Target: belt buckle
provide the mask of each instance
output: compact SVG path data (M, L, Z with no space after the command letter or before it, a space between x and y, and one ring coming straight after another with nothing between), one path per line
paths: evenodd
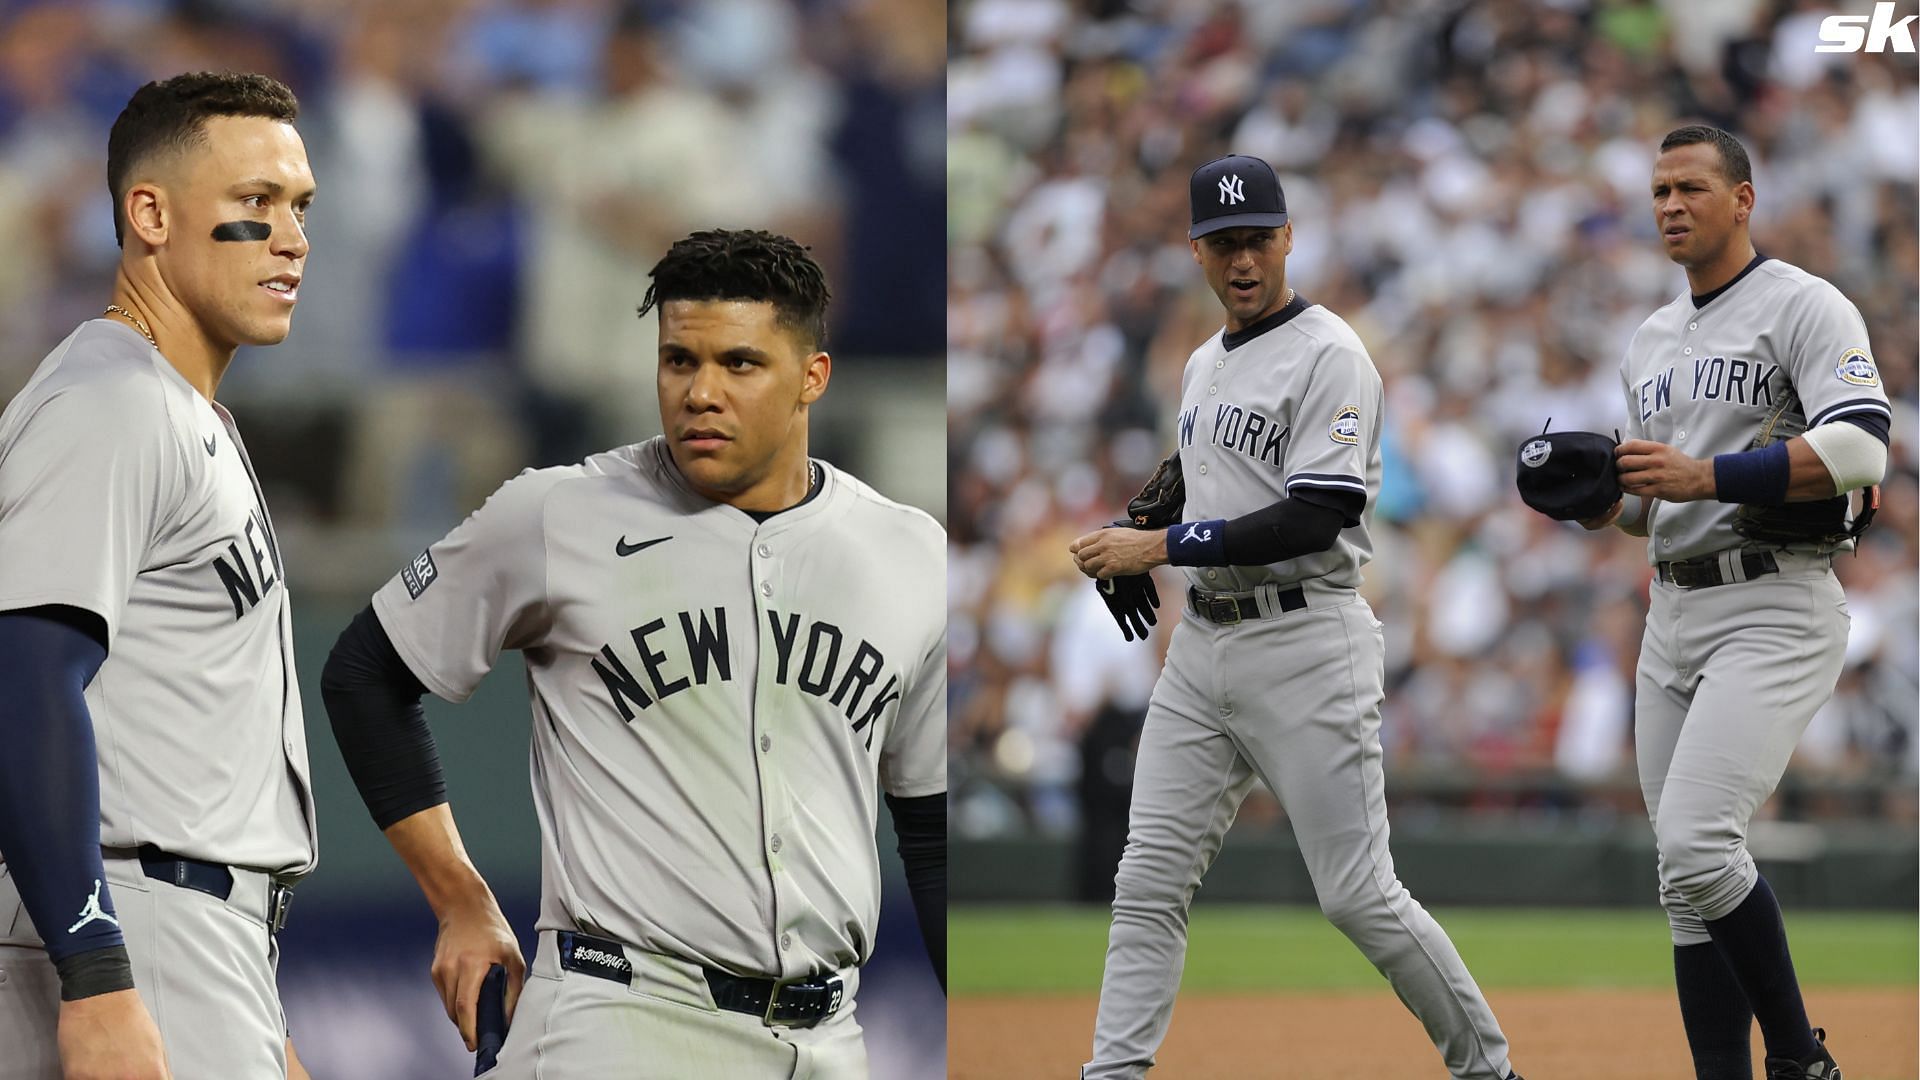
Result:
M1207 614L1209 619L1217 624L1226 625L1236 624L1242 621L1239 605L1233 597L1206 597Z
M267 922L271 934L278 934L286 924L293 894L293 887L277 882L270 882L268 888L268 901Z
M800 986L814 978L775 981L762 1021L768 1026L810 1028L834 1014L844 1001L845 985L839 973L830 973L819 986ZM786 1011L782 1012L782 995L785 990L799 987L809 1000L805 1003L795 1002ZM810 1008L811 1003L825 1001L818 1009Z

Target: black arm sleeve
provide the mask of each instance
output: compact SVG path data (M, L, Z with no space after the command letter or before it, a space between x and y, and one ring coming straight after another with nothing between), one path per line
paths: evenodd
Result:
M25 909L60 977L63 1001L134 986L110 889L106 885L100 841L100 804L95 733L83 692L107 657L105 625L98 616L71 606L43 606L0 613L0 746L0 849Z
M1266 565L1330 549L1350 516L1357 521L1358 507L1349 512L1346 501L1361 502L1364 498L1354 493L1315 490L1286 498L1244 516L1228 520L1224 528L1224 548L1228 566Z
M887 793L885 800L891 814L908 883L923 941L943 991L946 987L946 906L947 884L946 835L946 795L940 794L901 799Z
M321 676L322 696L337 744L358 792L381 830L415 813L446 802L444 777L421 701L427 689L406 665L370 605L360 612L336 641Z

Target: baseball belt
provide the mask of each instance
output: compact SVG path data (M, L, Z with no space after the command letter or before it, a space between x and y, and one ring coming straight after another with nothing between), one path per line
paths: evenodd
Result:
M1681 589L1695 589L1719 586L1733 582L1723 574L1719 555L1712 554L1688 560L1658 563L1659 578ZM1743 581L1778 572L1778 563L1773 553L1766 551L1744 551L1739 555Z
M137 856L146 877L209 894L224 902L231 898L235 878L227 865L172 854L149 844L143 844L131 852ZM293 894L293 886L268 878L265 918L270 934L278 934L286 924ZM104 851L125 853L125 849L105 848Z
M1263 617L1256 595L1208 594L1191 587L1188 591L1188 603L1195 614L1208 621L1221 625L1230 625ZM1279 612L1289 612L1307 607L1304 590L1300 585L1278 590L1276 597Z
M830 972L802 979L780 980L741 976L704 966L702 970L717 1008L757 1016L768 1026L810 1028L833 1016L845 1002L845 983L839 974ZM556 933L561 968L631 986L633 966L622 943L577 932L561 931Z

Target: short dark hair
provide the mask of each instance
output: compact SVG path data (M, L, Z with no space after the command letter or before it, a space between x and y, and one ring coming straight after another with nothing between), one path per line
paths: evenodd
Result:
M1753 180L1748 154L1739 140L1725 130L1706 125L1687 125L1669 132L1661 142L1660 149L1662 153L1680 146L1708 143L1717 149L1721 162L1721 171L1732 185Z
M187 150L206 143L205 120L222 116L249 116L292 122L298 117L298 102L291 89L271 78L260 74L195 72L145 84L134 93L112 126L108 141L107 178L113 199L116 242L124 245L125 222L124 197L136 167L155 153Z
M637 311L642 316L670 300L708 301L735 300L772 302L779 325L802 335L813 349L821 349L826 341L825 312L831 295L822 270L809 253L809 249L789 237L759 230L699 230L675 243L650 272L651 282Z

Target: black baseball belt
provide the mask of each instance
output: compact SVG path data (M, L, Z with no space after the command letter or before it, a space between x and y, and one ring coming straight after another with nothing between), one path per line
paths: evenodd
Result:
M760 1017L769 1026L810 1028L835 1014L846 1001L846 984L838 973L827 973L796 980L779 980L742 976L703 966L702 970L716 1006L726 1010ZM561 968L631 986L634 968L623 943L577 932L563 931L556 932Z
M1660 579L1681 589L1707 588L1732 583L1723 573L1719 555L1713 554L1688 560L1657 563ZM1750 580L1778 572L1778 563L1773 553L1768 551L1743 551L1740 556L1742 580Z
M232 870L226 865L174 854L144 843L130 852L137 857L147 878L206 893L226 902L231 897L235 882ZM294 887L269 877L265 913L269 934L277 934L285 927L291 903ZM128 849L104 848L108 853L129 854Z
M1219 625L1230 625L1262 617L1256 595L1210 595L1191 587L1188 590L1188 602L1193 611L1202 618ZM1290 612L1308 607L1303 590L1299 585L1279 590L1276 598L1281 612Z

